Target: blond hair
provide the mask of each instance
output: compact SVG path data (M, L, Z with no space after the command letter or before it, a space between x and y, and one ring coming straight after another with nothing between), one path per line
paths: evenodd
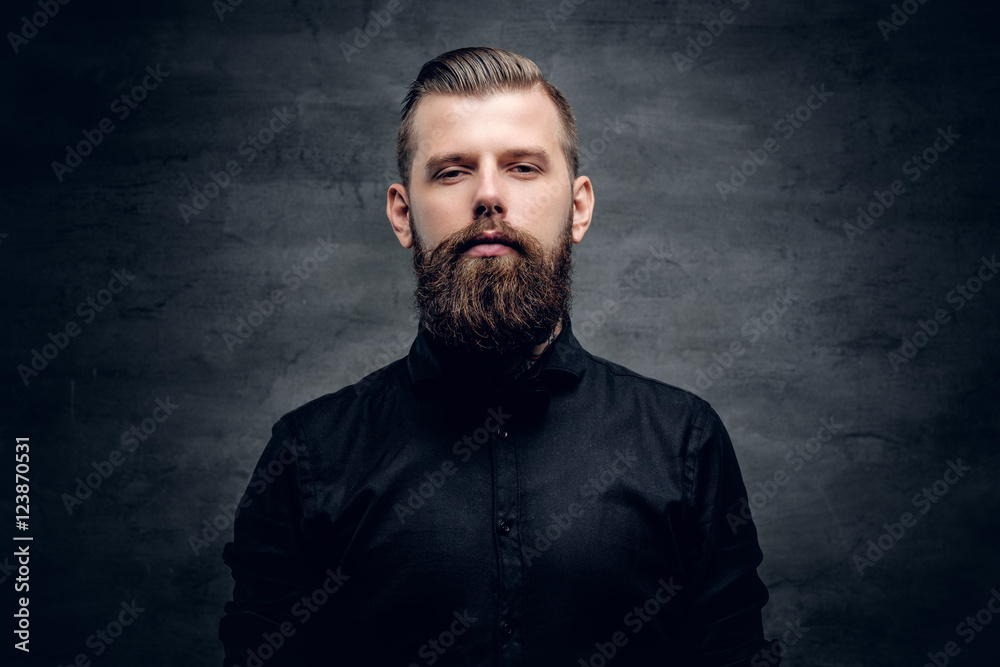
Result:
M408 187L414 152L412 141L414 110L422 97L432 94L457 95L482 99L498 93L530 91L537 88L546 94L556 106L561 128L560 143L566 158L571 178L576 179L579 167L579 155L578 138L575 121L571 107L560 91L545 79L537 65L528 58L504 50L488 47L469 47L447 52L424 64L417 77L410 86L402 104L401 122L399 127L396 150L397 167L403 184Z

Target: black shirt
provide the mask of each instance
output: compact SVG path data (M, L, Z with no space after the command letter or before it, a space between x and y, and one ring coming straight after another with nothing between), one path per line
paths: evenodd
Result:
M223 551L237 584L219 629L226 651L225 666L293 665L460 666L652 665L745 666L764 646L760 611L769 596L755 570L762 558L754 526L740 513L746 493L732 444L717 414L700 398L587 353L579 345L567 320L560 335L525 375L505 385L482 381L481 373L457 365L420 332L407 355L352 386L310 402L279 420L240 505L233 541Z

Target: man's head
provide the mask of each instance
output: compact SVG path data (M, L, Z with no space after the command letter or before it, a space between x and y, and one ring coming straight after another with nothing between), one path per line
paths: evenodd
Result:
M560 130L559 140L572 180L578 175L579 161L579 147L575 120L571 107L560 91L545 79L536 64L527 58L504 50L486 47L475 47L454 50L441 55L424 64L404 99L396 148L397 167L404 187L409 185L414 154L413 134L414 112L422 98L431 95L446 95L480 100L499 93L540 91L551 100L559 116Z
M389 187L386 211L401 245L413 248L418 285L416 294L422 320L432 335L454 347L483 353L508 354L545 342L569 309L570 244L581 240L590 223L594 195L588 177L575 175L577 159L575 122L565 98L543 78L531 60L498 49L478 48L449 52L424 65L405 99L397 153L403 183Z

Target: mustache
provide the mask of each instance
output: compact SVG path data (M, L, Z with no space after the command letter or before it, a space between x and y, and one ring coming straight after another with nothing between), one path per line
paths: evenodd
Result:
M448 258L454 259L472 247L481 243L497 243L509 246L523 255L534 257L542 256L542 244L532 235L511 225L506 220L490 215L479 217L469 225L445 237L431 253L428 260L432 265Z

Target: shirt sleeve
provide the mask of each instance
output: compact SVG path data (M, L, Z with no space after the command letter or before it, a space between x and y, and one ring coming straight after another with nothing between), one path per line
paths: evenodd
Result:
M316 573L319 569L305 536L304 523L304 506L308 501L303 481L308 469L307 451L301 440L296 440L284 422L280 421L273 427L272 436L256 467L235 519L234 538L223 550L223 560L231 568L234 581L233 599L225 607L225 616L220 620L219 635L225 650L224 667L265 664L269 667L279 667L305 664L315 650L309 620L314 615L308 604L320 583Z
M719 417L706 403L695 418L685 462L686 510L684 549L685 569L688 573L685 600L689 625L685 629L687 665L703 667L775 667L780 660L763 636L761 610L768 599L768 593L756 570L762 559L755 526L750 515L745 486L730 438Z

